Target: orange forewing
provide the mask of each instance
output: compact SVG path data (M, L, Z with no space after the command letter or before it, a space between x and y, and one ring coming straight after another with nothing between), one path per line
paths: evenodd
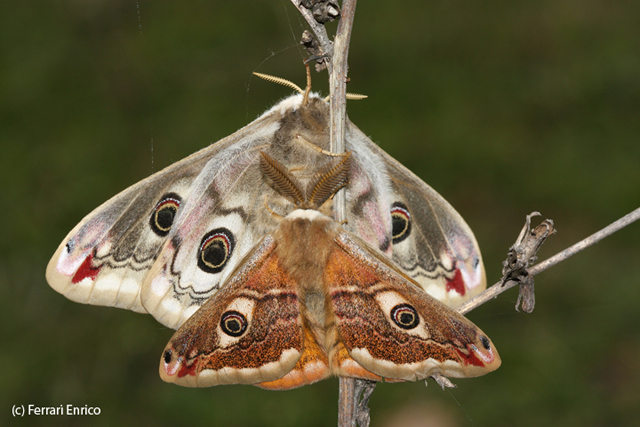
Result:
M160 369L163 380L189 386L207 386L221 384L240 383L251 384L278 379L293 369L302 354L304 334L301 323L296 286L287 273L280 268L273 251L275 245L272 239L266 238L253 253L249 255L250 261L234 273L229 282L191 317L182 326L174 335L164 351ZM225 331L234 333L245 332L237 336L230 336ZM230 327L223 325L225 319L238 324L229 323Z
M332 310L335 316L339 335L350 356L363 368L382 377L413 381L431 376L435 373L452 377L470 377L482 375L498 368L501 361L491 341L480 329L464 317L427 294L389 262L375 253L355 237L343 231L336 240L338 249L332 252L325 271L325 280L329 285ZM417 316L412 324L406 325L393 321L393 313L404 310L411 316L413 312Z

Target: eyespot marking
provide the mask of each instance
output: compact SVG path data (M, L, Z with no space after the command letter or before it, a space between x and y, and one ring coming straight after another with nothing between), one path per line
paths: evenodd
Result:
M162 197L162 199L157 203L152 212L150 219L150 224L152 231L162 238L167 235L171 229L176 215L181 203L181 197L174 193L168 193Z
M232 232L224 228L219 228L209 232L203 237L198 251L197 258L198 267L203 271L210 273L217 273L223 270L233 251L235 243Z
M413 329L418 326L420 322L418 314L414 307L408 304L399 304L392 308L391 313L391 318L397 326L403 329Z
M406 205L400 202L396 202L391 205L392 228L392 238L393 244L399 243L406 239L411 234L411 216Z
M247 328L248 324L246 317L240 313L236 311L227 311L221 316L220 326L223 332L228 335L234 337L238 337L244 334Z

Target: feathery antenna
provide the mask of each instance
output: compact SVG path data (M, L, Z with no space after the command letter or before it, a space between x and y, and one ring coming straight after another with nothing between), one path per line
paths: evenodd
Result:
M306 189L303 189L301 184L285 166L266 153L261 151L260 164L264 174L272 181L273 188L281 195L295 204L296 208L309 209L318 209L341 188L348 183L348 175L351 164L351 152L347 152L340 158L335 158L322 166L308 183Z
M253 76L254 75L263 79L267 81L279 84L293 89L299 93L303 94L305 92L299 86L292 82L288 80L270 75L256 72L253 72Z
M307 78L307 83L304 90L294 83L286 79L266 74L255 72L252 74L267 81L279 84L290 88L303 95L303 106L307 104L310 91L311 91L311 74L309 65L305 62ZM346 100L360 100L368 98L367 95L351 93L346 93ZM329 101L329 96L324 99L325 103Z

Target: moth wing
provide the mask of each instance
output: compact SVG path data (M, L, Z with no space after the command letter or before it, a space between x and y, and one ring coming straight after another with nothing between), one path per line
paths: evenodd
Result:
M142 304L160 323L172 328L177 328L219 290L222 285L242 259L262 237L274 230L277 224L272 216L264 207L263 195L267 187L262 179L258 159L260 146L244 147L243 145L230 147L212 159L194 182L191 193L185 202L168 237L163 243L143 281L140 294Z
M368 215L354 215L348 218L348 223L360 237L386 254L407 274L432 296L452 307L459 305L482 291L486 286L486 276L479 248L472 231L455 209L432 188L375 144L354 125L349 122L348 138L357 153L369 153L367 157L360 156L362 169L374 171L369 173L370 197L364 197L365 189L350 198L363 206L356 206L356 212L368 212ZM377 223L377 227L371 233L376 237L368 237L366 230ZM387 218L382 218L383 213L387 213Z
M163 380L185 386L204 387L225 384L254 384L272 389L285 389L299 386L322 379L329 375L327 363L312 355L319 350L304 325L297 293L297 284L281 266L274 251L275 243L271 236L267 236L246 258L221 289L178 329L166 347L160 363L160 374Z
M438 374L447 377L475 377L492 371L500 367L500 358L491 340L476 326L464 317L426 293L419 285L395 267L389 260L355 236L344 231L335 239L339 248L332 252L325 273L325 280L328 285L335 326L336 347L343 345L351 358L367 371L387 379L414 381ZM345 369L341 366L336 367L343 375L354 376L347 365Z
M141 295L142 285L161 252L175 238L177 225L186 221L185 208L191 212L195 209L194 203L188 201L194 197L202 201L209 186L208 180L220 175L222 165L239 156L256 152L267 137L277 129L277 124L271 115L267 114L232 135L168 167L118 194L97 208L83 219L67 236L60 245L48 265L46 274L47 280L54 289L73 301L97 305L115 306L141 312L151 312L155 317L166 318L163 306L152 305L150 309ZM171 308L171 314L164 323L173 328L184 318L183 313L193 303L188 297L177 297ZM243 175L246 181L226 179L221 181L222 193L228 194L233 190L241 192L254 176ZM209 205L215 216L221 201L210 201ZM214 278L208 287L215 289L218 283Z

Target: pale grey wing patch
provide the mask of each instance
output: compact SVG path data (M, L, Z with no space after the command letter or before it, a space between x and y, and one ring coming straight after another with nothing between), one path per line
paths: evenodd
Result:
M393 259L408 275L421 284L429 294L453 307L457 306L483 290L486 286L485 274L480 252L472 232L457 212L436 192L425 184L423 188L416 187L403 177L392 181L394 192L400 203L396 202L392 208L394 212L394 231L399 233L394 237ZM391 167L392 178L395 171Z
M350 206L354 211L355 233L387 254L411 277L433 296L451 306L456 306L483 290L486 286L485 274L479 249L472 231L451 205L434 190L372 142L353 124L349 122L347 136L357 151L368 155L361 160L367 170L375 170L374 174L368 173L369 182L358 182L357 187L361 189L354 193ZM374 205L381 211L375 215L379 218L386 214L386 219L379 219L377 223L361 223L358 216ZM389 247L382 246L383 236L388 236ZM386 177L386 182L377 176ZM370 234L362 235L363 230ZM372 219L370 213L367 220Z
M389 197L391 190L391 182L382 157L377 153L371 150L370 140L352 124L347 129L347 150L352 151L353 160L346 189L347 197L347 227L358 236L387 255L391 257L391 217L389 211L389 207L392 201Z
M114 234L107 244L96 246L92 262L100 271L89 294L88 303L96 305L105 305L145 312L140 300L140 292L141 284L156 258L165 241L166 233L158 231L158 211L167 210L167 206L171 206L175 215L179 209L181 200L189 196L191 178L172 182L156 202L148 197L138 197L133 200L129 208L124 211L113 227ZM163 226L168 230L171 226L171 216L164 215ZM138 219L134 222L128 221L131 217ZM122 226L121 222L127 222L126 226Z
M157 320L171 328L177 328L207 300L216 293L239 261L253 246L258 237L254 235L246 220L242 206L238 210L213 216L205 215L198 211L193 213L191 218L199 223L186 234L179 233L168 242L143 285L142 300L145 307Z
M165 239L152 232L149 225L150 216L162 195L169 192L182 194L188 198L190 184L196 171L184 170L177 173L168 173L157 175L132 187L105 203L93 212L70 233L51 260L47 270L47 279L52 287L70 299L79 302L97 305L115 306L141 312L145 311L140 302L139 291L142 280L153 263Z

